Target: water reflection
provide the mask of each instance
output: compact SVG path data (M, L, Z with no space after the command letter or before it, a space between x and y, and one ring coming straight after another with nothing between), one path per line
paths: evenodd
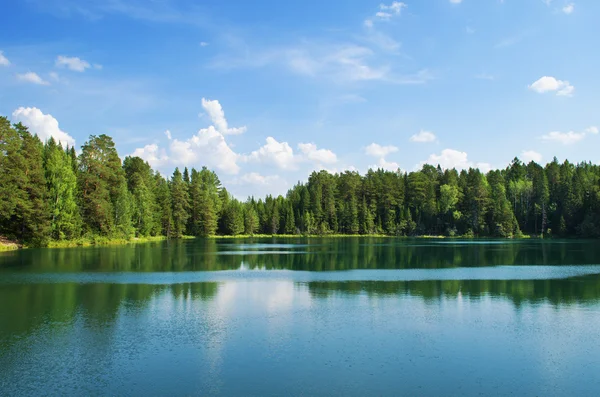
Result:
M123 247L107 247L27 250L0 254L0 272L10 270L46 272L102 271L155 272L210 271L239 269L243 265L250 269L282 269L312 271L327 271L361 269L429 269L518 265L549 265L600 264L600 244L596 241L542 241L538 240L522 241L451 241L365 238L333 238L311 239L266 239L234 240L203 239L142 244Z

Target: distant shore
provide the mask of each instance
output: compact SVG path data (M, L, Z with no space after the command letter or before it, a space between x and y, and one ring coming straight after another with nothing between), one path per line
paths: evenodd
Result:
M215 239L241 239L264 238L278 238L282 239L305 238L360 238L417 239L490 239L517 240L535 238L540 238L537 236L532 236L524 235L516 237L506 238L488 237L456 236L431 235L411 236L394 236L382 234L354 235L341 234L309 235L296 235L284 234L280 235L262 234L256 234L252 235L217 235L206 237L185 236L177 238L170 238L173 240L202 238ZM115 246L164 241L169 240L164 236L146 236L148 237L120 238L94 237L69 240L54 240L49 242L47 246L39 248L65 248L82 247L105 246ZM32 248L15 241L0 237L0 252L11 251L26 248Z

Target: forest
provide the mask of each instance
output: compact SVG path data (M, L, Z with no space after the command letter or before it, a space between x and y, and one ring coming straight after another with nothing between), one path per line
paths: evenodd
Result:
M216 173L208 169L177 169L166 179L139 156L120 158L111 137L106 135L90 136L77 155L75 147L63 147L53 139L43 142L20 123L12 125L7 117L0 117L0 236L35 246L46 246L49 242L102 236L109 238L208 236L229 235L359 235L479 237L567 237L600 238L600 166L587 162L576 164L555 160L543 166L534 162L525 164L516 158L504 169L484 173L474 168L467 170L443 169L434 165L424 165L421 170L405 173L371 169L364 175L349 171L333 175L325 170L312 172L306 183L299 182L283 196L250 197L243 202L235 198L222 186Z

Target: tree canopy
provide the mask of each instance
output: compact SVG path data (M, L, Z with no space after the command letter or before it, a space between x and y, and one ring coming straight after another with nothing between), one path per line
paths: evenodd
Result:
M432 235L510 237L526 234L540 236L581 237L600 237L600 167L589 162L575 164L555 159L544 166L533 162L525 164L516 157L506 168L485 173L475 168L464 170L447 169L425 164L420 170L407 173L371 169L364 175L351 171L333 174L323 170L312 172L305 183L298 183L283 196L238 200L223 187L216 173L206 168L176 170L167 179L139 157L126 157L122 162L111 137L106 135L90 136L77 155L74 147L64 147L53 139L43 143L21 124L11 125L7 117L0 117L0 235L32 244L43 245L50 240L72 239L89 236L125 237L162 235L168 237L255 234L382 234L394 236Z

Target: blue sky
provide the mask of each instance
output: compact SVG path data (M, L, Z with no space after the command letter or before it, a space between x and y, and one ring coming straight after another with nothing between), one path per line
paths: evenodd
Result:
M42 138L54 136L66 143L82 145L90 134L111 134L122 157L136 153L168 176L176 166L208 167L217 171L223 184L238 197L282 193L315 169L364 171L370 166L413 171L426 161L446 167L505 167L515 156L544 163L553 158L599 162L600 82L598 75L600 39L600 1L523 0L319 1L303 1L79 0L23 0L4 4L0 52L0 113L25 124Z

